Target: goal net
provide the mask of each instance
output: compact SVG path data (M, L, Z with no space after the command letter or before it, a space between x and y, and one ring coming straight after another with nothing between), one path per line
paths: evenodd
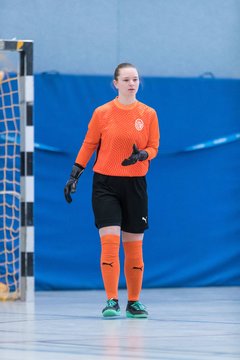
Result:
M34 195L33 182L33 125L32 118L33 96L32 51L33 45L32 41L14 41L0 40L0 300L13 300L18 299L29 300L33 298L34 287L33 266L33 247L34 239L33 216L33 199ZM12 65L12 56L14 52L16 65Z

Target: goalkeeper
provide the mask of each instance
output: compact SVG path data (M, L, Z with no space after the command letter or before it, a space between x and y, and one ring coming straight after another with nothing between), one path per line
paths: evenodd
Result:
M64 189L65 197L68 203L72 202L71 193L75 193L78 180L93 153L97 150L97 157L93 168L94 174L93 180L92 203L95 219L95 224L99 231L101 243L101 271L107 298L107 305L102 311L103 317L120 315L120 307L118 303L118 285L120 272L119 257L120 238L122 234L122 239L125 259L124 266L128 295L128 301L126 309L126 316L133 318L146 318L148 314L146 307L139 301L142 284L144 267L142 249L144 232L148 227L148 203L146 177L150 162L157 154L160 138L157 114L154 109L138 101L136 97L139 86L139 75L135 66L128 63L121 63L115 69L113 83L118 92L118 96L113 100L97 108L94 112L88 127L87 133L78 154L69 179Z

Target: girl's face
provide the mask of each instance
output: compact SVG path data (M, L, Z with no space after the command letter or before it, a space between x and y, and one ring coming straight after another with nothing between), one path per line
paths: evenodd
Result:
M132 67L127 67L119 70L119 75L117 79L118 80L114 80L114 85L118 91L118 92L120 96L129 97L135 97L139 87L139 78L138 73L136 69Z

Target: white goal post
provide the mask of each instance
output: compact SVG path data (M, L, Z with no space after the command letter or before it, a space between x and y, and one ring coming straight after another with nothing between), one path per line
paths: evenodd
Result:
M33 41L27 40L0 40L0 54L8 56L9 52L16 52L19 65L15 75L6 69L0 69L0 168L0 300L19 299L30 302L34 297L34 227L33 216L34 194L34 178L33 165L34 143L33 109L34 95L33 64Z

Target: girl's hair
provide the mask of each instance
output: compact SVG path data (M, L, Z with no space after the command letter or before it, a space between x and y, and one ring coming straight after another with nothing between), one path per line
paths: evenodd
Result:
M116 67L116 68L114 72L114 80L117 80L121 69L126 68L135 68L137 70L135 66L133 64L129 63L122 63L120 64Z

